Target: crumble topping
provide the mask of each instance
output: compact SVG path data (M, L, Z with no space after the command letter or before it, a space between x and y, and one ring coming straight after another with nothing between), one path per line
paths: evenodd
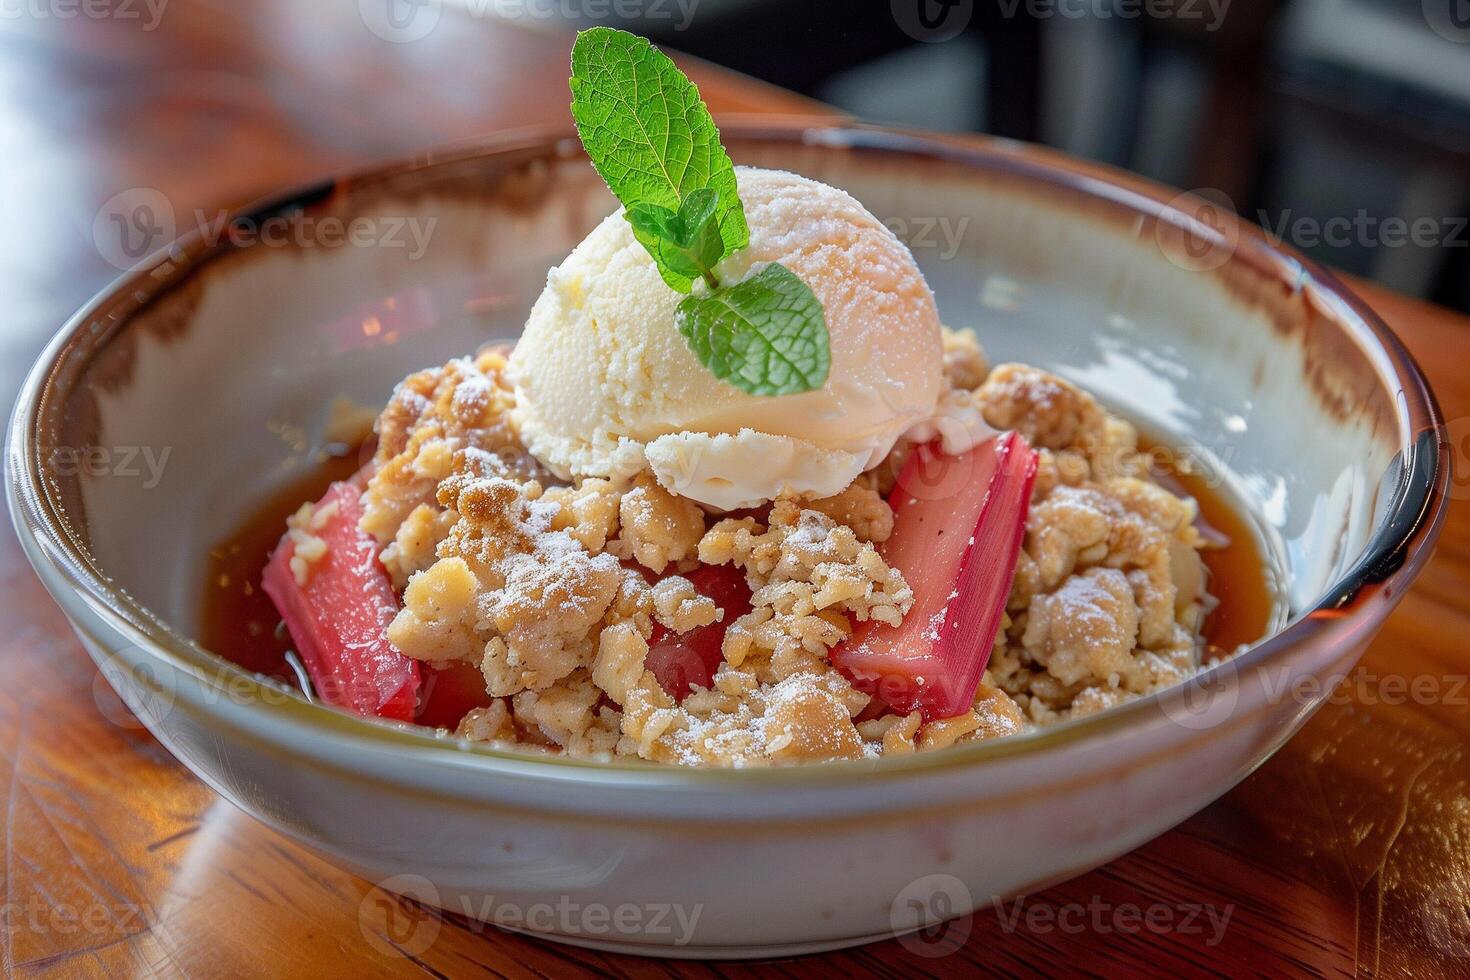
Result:
M404 602L388 637L404 654L432 665L464 661L482 670L490 705L470 711L457 726L461 737L596 758L628 756L684 765L754 766L908 753L996 737L1103 708L1183 679L1197 667L1200 628L1210 606L1194 503L1152 482L1134 430L1066 380L1022 364L989 365L973 336L945 331L946 399L998 429L1019 429L1038 451L1038 475L1014 586L992 657L970 711L934 722L885 710L828 663L827 654L866 620L897 626L915 603L910 586L878 549L893 533L894 515L886 500L910 447L906 443L835 495L819 499L784 496L762 507L721 515L674 494L646 470L624 479L557 480L528 454L509 418L514 394L504 379L505 355L496 349L412 375L400 385L377 423L379 443L361 525L381 543L381 558ZM712 680L676 702L647 663L656 630L685 635L718 622L726 626ZM700 592L688 575L704 565L736 568L751 589L750 611L734 615ZM308 574L321 517L306 506L289 523L302 576Z
M296 583L303 586L309 581L312 566L326 556L328 549L326 541L316 533L324 528L338 510L338 502L334 500L325 506L319 508L312 502L305 503L287 519L287 536L294 546L289 565Z

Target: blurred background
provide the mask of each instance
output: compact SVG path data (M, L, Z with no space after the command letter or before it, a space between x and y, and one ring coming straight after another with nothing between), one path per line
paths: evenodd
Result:
M1140 173L1173 186L1208 191L1274 235L1322 261L1420 297L1470 312L1470 0L685 0L647 1L638 16L583 17L646 33L658 42L841 107L867 120L949 131L975 131L1037 142ZM557 0L570 13L578 2Z
M1214 197L1318 261L1469 313L1470 309L1470 0L0 0L0 275L15 314L51 329L126 263L108 254L109 218L140 239L133 260L169 239L144 233L134 196L166 200L178 216L239 204L332 172L537 121L568 124L566 87L544 82L564 64L570 30L598 22L646 34L661 44L878 122L1032 140ZM0 360L28 361L39 339L0 331ZM803 112L806 102L767 94L761 104Z

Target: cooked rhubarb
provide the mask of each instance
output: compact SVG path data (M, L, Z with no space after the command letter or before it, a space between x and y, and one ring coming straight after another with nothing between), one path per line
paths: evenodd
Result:
M700 594L711 598L724 613L721 621L681 634L673 633L661 624L655 624L644 666L655 675L664 690L681 702L694 686L709 687L722 659L722 644L728 625L751 610L751 591L742 572L730 565L701 567L687 576Z
M414 717L419 676L417 664L392 647L385 634L400 606L388 576L378 560L376 541L359 529L361 489L347 482L333 483L314 509L316 517L281 539L263 574L263 585L286 625L320 699L362 715L409 721ZM294 563L300 539L309 541L314 560Z
M484 675L477 665L457 660L440 667L422 666L422 682L417 713L414 720L419 724L431 727L455 728L463 717L471 710L490 706L493 700L487 692Z
M901 571L915 595L915 605L897 628L870 621L861 625L851 640L831 653L830 660L898 712L919 710L926 721L958 715L970 708L997 634L1009 595L1025 530L1037 459L1022 436L1012 431L959 456L944 456L934 444L911 453L889 499L895 515L894 531L882 550L886 561Z

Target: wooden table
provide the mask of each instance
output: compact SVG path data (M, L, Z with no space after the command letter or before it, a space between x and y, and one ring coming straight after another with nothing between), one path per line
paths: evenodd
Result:
M1470 648L1470 510L1464 478L1437 556L1346 687L1286 748L1236 790L1194 819L1109 866L1016 904L958 921L941 937L950 955L927 959L899 941L781 965L783 972L895 974L898 970L1195 974L1470 975ZM352 0L177 0L151 28L142 2L117 7L110 18L55 15L94 8L56 2L0 23L0 260L0 389L5 403L49 332L112 275L90 232L98 206L123 188L156 187L180 210L221 207L338 168L565 114L567 39L451 13L423 40L390 44L365 29ZM569 949L449 918L429 950L411 959L393 954L370 885L336 870L237 812L179 766L118 704L23 561L8 526L0 534L0 762L5 852L1 957L7 974L412 976L662 974L660 964ZM1470 320L1366 285L1362 290L1425 363L1463 452L1470 444ZM810 112L811 103L696 63L690 67L716 111ZM691 967L695 973L750 973L750 966Z

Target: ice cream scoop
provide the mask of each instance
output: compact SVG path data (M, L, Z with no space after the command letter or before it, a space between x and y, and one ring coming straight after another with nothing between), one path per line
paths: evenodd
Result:
M798 394L757 397L718 379L702 366L675 327L675 310L684 296L667 286L620 210L603 221L549 276L510 362L509 374L516 387L515 421L530 451L559 476L627 477L647 467L673 492L724 509L752 506L786 492L824 496L841 491L861 472L883 460L906 430L933 417L942 387L942 338L933 296L910 253L899 239L849 194L819 182L784 172L737 167L739 193L750 229L750 246L725 259L716 270L722 283L737 283L772 262L780 262L804 281L823 305L830 338L831 368L823 388Z

